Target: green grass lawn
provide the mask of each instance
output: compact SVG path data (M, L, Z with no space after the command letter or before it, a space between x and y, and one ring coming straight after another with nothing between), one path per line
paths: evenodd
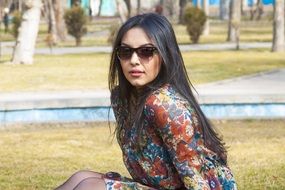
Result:
M35 55L34 65L14 65L0 64L1 79L0 82L0 92L27 91L74 90L107 89L107 84L108 70L110 54L99 54L95 53L93 54L61 55L60 56L46 55ZM204 51L184 52L183 55L190 78L194 84L204 83L231 78L254 73L285 67L285 52L279 53L272 53L267 50L247 50L243 51ZM2 63L9 58L7 56L2 59Z
M61 183L68 177L77 170L88 169L94 170L99 172L116 171L128 176L128 173L123 165L120 150L115 140L112 141L112 137L106 123L69 123L67 124L43 124L17 125L2 127L0 129L0 143L1 147L0 152L0 189L11 190L24 190L51 189ZM285 151L284 147L285 141L285 120L253 120L231 121L221 120L223 121L213 121L222 135L228 147L229 165L232 169L234 173L240 190L258 190L262 189L275 190L285 189Z

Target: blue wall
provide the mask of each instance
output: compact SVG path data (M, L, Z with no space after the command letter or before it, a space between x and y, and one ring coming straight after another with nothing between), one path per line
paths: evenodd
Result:
M114 16L116 11L116 5L115 1L103 1L102 4L101 11L101 15L104 16Z
M85 10L86 14L89 14L90 1L88 0L81 0L81 7L85 9L83 10ZM72 5L72 0L67 0L67 6L69 9Z
M85 10L89 10L90 5L89 0L81 0L81 8L82 6Z
M220 0L208 0L209 4L210 5L214 6L218 6L220 4ZM264 5L268 5L273 4L274 0L262 0L262 1ZM193 4L196 5L197 5L197 2L201 3L203 1L201 0L193 0ZM253 4L254 0L247 0L249 6L251 6Z
M113 112L109 107L88 107L84 108L69 108L47 109L14 110L6 111L0 111L0 126L6 124L18 123L59 122L68 122L91 121L108 121L109 119L114 122L115 118ZM257 103L259 104L251 103L247 104L202 104L201 107L206 116L211 119L271 119L275 118L276 119L285 118L285 103Z

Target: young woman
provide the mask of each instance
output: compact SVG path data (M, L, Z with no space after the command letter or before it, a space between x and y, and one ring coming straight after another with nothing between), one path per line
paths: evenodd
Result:
M71 176L67 182L57 189L111 189L216 189L233 190L237 189L235 181L231 172L227 165L227 152L221 139L203 113L193 95L190 83L172 26L165 17L152 13L134 16L121 26L113 46L109 76L109 86L111 93L111 101L117 124L116 133L118 142L122 150L124 163L133 179L128 179L117 173L112 172L104 174L88 171L81 171Z

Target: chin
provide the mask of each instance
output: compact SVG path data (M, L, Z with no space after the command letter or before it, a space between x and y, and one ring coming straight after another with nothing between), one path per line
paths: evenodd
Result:
M136 88L140 88L146 85L144 84L136 83L132 83L132 87L133 86Z

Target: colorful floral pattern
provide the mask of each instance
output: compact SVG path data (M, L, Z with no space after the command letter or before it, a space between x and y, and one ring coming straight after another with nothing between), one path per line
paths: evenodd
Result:
M166 85L151 94L146 100L144 111L143 129L138 134L137 127L129 124L128 117L128 110L115 92L112 93L112 104L116 119L121 130L118 130L117 138L123 153L123 160L130 174L135 182L149 186L158 189L192 189L207 190L205 189L217 190L221 189L228 190L233 190L237 189L236 184L230 169L226 166L222 165L215 153L205 147L203 137L201 132L197 115L191 105L178 93L170 85ZM123 179L121 185L127 187Z

